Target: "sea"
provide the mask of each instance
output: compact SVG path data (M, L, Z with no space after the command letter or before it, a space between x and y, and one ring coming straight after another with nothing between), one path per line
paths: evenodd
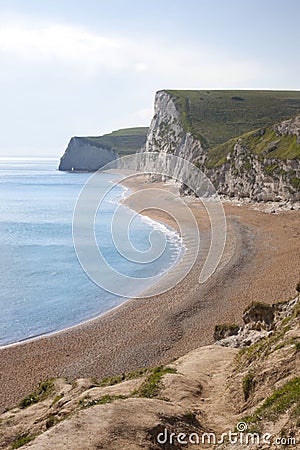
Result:
M58 159L14 158L0 158L0 346L4 346L62 330L97 317L127 301L130 296L138 292L132 292L132 284L128 283L128 293L125 285L121 295L105 290L93 281L80 264L74 246L72 232L72 223L74 208L79 195L92 174L85 173L72 173L57 171ZM135 213L119 203L130 191L123 186L114 184L118 179L118 174L102 173L100 187L103 192L110 192L104 197L95 222L95 235L100 249L113 268L112 277L116 271L131 278L147 277L149 287L152 281L161 277L181 258L182 246L180 237L168 226ZM138 254L147 253L151 244L149 237L155 231L157 235L162 236L165 243L162 253L150 262L129 258L117 249L111 234L111 223L117 207L125 227L130 222L129 235Z

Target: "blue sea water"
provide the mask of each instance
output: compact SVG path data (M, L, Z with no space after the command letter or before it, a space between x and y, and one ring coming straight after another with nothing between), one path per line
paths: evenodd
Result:
M0 345L5 345L60 330L98 316L121 304L126 298L109 293L92 282L80 265L74 249L72 235L72 220L75 203L82 188L89 178L91 174L61 172L57 170L58 161L51 159L2 159L0 164ZM133 277L142 277L163 274L180 257L181 245L179 237L172 231L158 223L137 215L131 223L130 234L136 248L141 252L149 248L149 234L154 230L165 233L166 246L162 255L150 264L129 262L115 249L110 230L111 220L119 201L126 192L126 188L118 185L112 189L99 210L97 221L101 222L101 226L96 231L97 240L105 256L116 270ZM103 174L103 193L119 178L116 174ZM124 216L124 224L132 213L129 209L122 206L120 211Z

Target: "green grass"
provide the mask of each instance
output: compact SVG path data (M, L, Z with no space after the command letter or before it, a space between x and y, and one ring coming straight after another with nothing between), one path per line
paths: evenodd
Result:
M250 151L251 152L267 160L270 159L279 159L283 160L300 158L300 144L297 144L297 140L296 136L277 136L272 127L252 131L238 137L236 137L211 149L208 149L208 159L205 165L209 168L218 167L225 163L227 154L232 154L235 145L238 139L241 139ZM281 172L278 164L272 162L269 166L268 163L265 168L266 172L271 175L276 171ZM290 176L291 181L296 188L299 188L300 184L299 178Z
M283 348L287 346L294 345L296 351L299 351L300 345L299 337L293 337L291 338L286 340L277 345L271 352L272 353Z
M273 311L273 307L269 304L257 301L253 301L244 309L243 313L245 313L249 310L253 308L255 308L261 311L270 312L268 311Z
M280 339L284 339L286 333L289 331L290 327L287 325L280 330L269 336L264 337L255 343L248 347L245 347L240 350L236 358L237 368L247 367L255 361L262 359L269 356L272 352L279 349L288 344L283 344L286 342L290 343L289 340L285 340L279 343Z
M137 136L146 135L148 131L148 127L136 127L134 128L127 128L116 130L104 136Z
M11 449L17 449L27 444L33 440L34 440L37 435L38 434L25 434L23 435L18 435L15 440L12 444Z
M124 399L128 398L128 396L120 395L110 395L108 394L103 396L98 399L89 400L85 398L81 399L80 398L79 405L83 408L87 408L92 407L97 405L101 405L111 403L116 400L120 399Z
M119 375L114 376L105 378L99 382L99 386L109 386L117 384L128 380L135 379L144 375L151 372L152 369L146 368L142 368L135 371L130 372Z
M53 380L47 380L46 382L40 383L37 389L29 395L20 401L19 406L22 409L26 408L45 399L48 395L50 395L53 390L54 386Z
M285 119L288 119L300 113L300 92L296 91L201 91L189 90L191 91L166 90L173 98L180 112L180 117L185 130L190 132L196 137L201 140L205 147L209 148L213 148L236 137L251 131L270 126ZM243 101L234 99L234 97L241 97Z
M52 406L56 404L60 399L64 397L64 394L62 393L58 395L53 399Z
M101 144L109 147L113 149L118 152L119 156L123 156L131 154L137 152L145 144L148 127L138 127L136 128L130 128L117 130L99 137L95 136L86 137L86 139L93 143L97 145Z
M281 388L275 391L272 395L268 397L260 407L251 415L242 419L248 423L255 424L265 419L268 420L275 420L282 414L286 412L292 408L292 414L295 415L298 413L300 406L300 377L298 377L293 379L288 382Z
M293 317L296 318L300 317L300 303L299 303L294 307L293 312Z
M231 324L225 323L223 324L219 324L215 325L214 332L214 338L218 340L221 339L223 339L226 335L227 334L229 336L237 334L238 330L239 330L240 326L236 324Z
M250 395L253 391L255 386L255 383L254 374L250 372L246 375L245 375L242 381L242 385L244 396L245 401L247 401Z
M149 398L153 398L158 397L160 391L162 387L162 382L161 380L164 375L168 373L176 373L176 369L162 366L159 366L155 368L154 367L153 371L142 384L137 391L132 394L140 397Z

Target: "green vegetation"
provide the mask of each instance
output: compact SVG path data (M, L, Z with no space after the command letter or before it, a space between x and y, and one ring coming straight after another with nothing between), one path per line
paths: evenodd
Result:
M277 419L279 415L283 414L292 408L292 415L296 415L299 411L300 407L300 378L298 377L287 382L284 386L277 390L269 397L265 401L253 414L244 418L243 421L252 424L258 424L262 419L272 420Z
M58 395L53 399L52 406L57 403L60 399L64 397L64 394L62 393Z
M176 104L179 109L182 123L186 131L191 132L196 138L200 139L204 146L211 149L238 136L243 135L248 132L270 126L276 123L295 116L300 113L300 92L296 91L201 91L189 90L191 91L166 90L173 97ZM287 147L295 145L289 141L283 145ZM288 154L292 152L292 149L285 149ZM279 154L284 152L281 148Z
M300 304L298 303L295 307L293 311L293 317L297 318L300 317Z
M292 159L300 157L300 145L297 143L296 136L285 135L283 136L278 136L275 131L271 128L267 128L266 130L258 130L254 132L249 134L243 138L241 135L243 142L248 146L250 150L257 154L263 154L266 158Z
M252 301L244 310L243 312L244 314L249 310L253 308L254 308L260 311L265 311L266 313L271 312L273 312L273 307L269 304L261 302L256 301Z
M119 156L125 156L137 152L145 144L148 127L139 127L135 128L130 128L117 130L105 135L97 137L86 137L91 143L100 144L107 146L113 149L118 152Z
M148 375L145 380L138 389L132 392L130 396L135 396L139 397L152 398L157 397L162 387L162 384L161 380L164 375L168 373L176 373L176 369L162 366L160 366L153 368L142 368L138 370L117 376L106 378L101 381L97 386L111 386L120 383L120 382L137 378ZM111 395L107 394L97 399L90 400L89 396L86 396L80 399L78 403L83 409L97 405L110 403L118 399L124 399L129 398L129 396L121 395Z
M273 335L262 338L257 342L248 347L245 347L240 350L237 356L237 360L238 368L244 367L248 367L251 363L261 358L267 357L269 355L278 348L278 342L283 339L285 334L290 328L289 326L285 326L282 330L274 333Z
M15 440L12 444L11 449L17 449L27 444L33 440L34 440L37 435L38 434L24 434L22 435L18 435Z
M241 139L242 143L248 148L251 153L258 155L262 158L269 159L283 159L281 160L300 158L300 146L297 142L296 136L292 136L286 135L282 136L278 136L275 132L272 127L268 128L264 128L253 131L232 139L208 150L208 159L205 165L209 168L218 167L222 165L226 162L226 158L228 154L233 154L234 146L239 139ZM265 171L271 175L275 172L285 175L277 164L272 162L270 165L266 164ZM299 188L300 184L299 178L291 175L290 179L295 188Z
M28 407L33 404L37 403L42 400L43 400L53 391L54 385L53 380L47 380L46 382L40 383L36 391L35 391L26 397L19 403L19 407L23 409Z
M224 323L226 324L219 324L215 325L214 334L214 338L217 340L223 339L226 336L236 335L237 334L240 327L236 324L228 324Z
M45 425L47 430L48 429L52 427L56 424L60 422L59 421L62 419L59 420L55 415L50 415L47 419Z
M146 368L142 368L128 373L124 373L120 375L109 377L104 379L97 384L100 386L109 386L117 384L121 382L137 378L151 372L152 369Z
M111 403L116 400L121 399L125 399L129 397L122 395L110 395L108 394L103 396L98 399L91 400L87 400L87 398L80 399L79 404L83 408L87 408L98 405L104 404Z
M244 396L245 401L247 401L250 395L253 391L255 386L254 374L250 372L243 378L242 384Z
M151 370L153 371L142 384L138 390L132 394L140 397L151 398L158 397L160 391L162 387L161 379L165 374L170 373L176 373L176 369L162 366L159 366Z

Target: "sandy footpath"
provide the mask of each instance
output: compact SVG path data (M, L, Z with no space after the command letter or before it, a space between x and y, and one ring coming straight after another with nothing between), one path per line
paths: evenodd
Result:
M201 254L194 267L185 279L169 291L161 295L128 301L120 307L94 320L65 331L20 344L0 349L0 410L12 406L31 391L37 383L50 377L64 376L71 380L78 377L93 377L97 378L133 370L139 367L156 365L161 362L166 362L202 345L211 343L214 325L223 322L240 322L243 309L253 300L271 303L288 298L295 294L295 286L300 277L300 211L288 211L277 214L268 214L258 211L251 210L249 206L236 206L226 203L225 207L228 229L226 249L221 267L205 284L199 285L198 278L203 254ZM209 226L204 209L198 201L188 200L204 237L209 235ZM173 224L165 215L157 212L149 212L152 217ZM147 188L142 180L128 182L133 189ZM129 198L126 202L131 207L143 208L143 205L132 205ZM168 186L161 186L161 201Z

